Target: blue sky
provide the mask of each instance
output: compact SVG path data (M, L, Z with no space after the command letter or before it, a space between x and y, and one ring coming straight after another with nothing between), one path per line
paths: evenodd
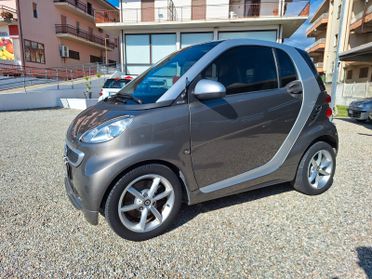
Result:
M314 12L318 9L319 5L325 0L311 0L310 3L310 14L309 19L305 21L303 25L301 25L299 29L289 38L284 41L285 44L287 44L301 48L305 48L314 42L314 38L307 38L306 35L306 30L309 26L310 25L309 20L313 16Z
M306 35L306 29L308 28L309 24L309 20L307 20L292 36L284 41L284 43L295 46L301 48L305 48L311 44L315 40L312 38L307 38ZM310 6L310 14L309 19L311 18L313 14L317 9L322 2L324 0L310 0L311 5ZM118 6L118 4L119 0L108 0L112 5Z
M119 0L109 0L107 1L116 6L118 6Z

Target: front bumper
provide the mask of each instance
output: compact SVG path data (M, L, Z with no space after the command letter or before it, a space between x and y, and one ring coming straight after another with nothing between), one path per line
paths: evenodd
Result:
M360 120L367 120L369 115L369 113L365 111L358 110L354 108L348 108L348 116L355 119Z
M68 178L69 177L65 177L65 187L67 195L70 201L75 208L82 211L86 220L91 224L93 225L97 225L98 223L98 211L93 211L83 208L82 204L81 199L75 191L71 183Z

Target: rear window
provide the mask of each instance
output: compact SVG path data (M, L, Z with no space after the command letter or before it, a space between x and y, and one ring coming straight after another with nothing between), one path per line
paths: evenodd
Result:
M306 51L305 51L301 49L297 49L297 50L304 59L310 68L314 75L314 76L316 79L321 90L324 91L326 89L323 82L314 65Z
M103 87L104 88L111 88L120 89L124 87L130 80L126 79L107 79L104 84Z

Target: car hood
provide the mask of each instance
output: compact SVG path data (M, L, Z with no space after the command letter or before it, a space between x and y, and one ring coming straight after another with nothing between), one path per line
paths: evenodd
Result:
M368 98L366 99L354 101L350 103L350 106L357 107L363 105L368 105L372 104L372 98Z
M81 136L87 131L92 129L106 122L115 118L126 116L135 116L151 109L155 109L161 107L167 106L171 104L171 102L166 102L149 104L137 105L128 105L120 103L115 103L101 101L95 105L86 109L76 116L70 125L68 129L66 137L69 141L74 142L78 141Z

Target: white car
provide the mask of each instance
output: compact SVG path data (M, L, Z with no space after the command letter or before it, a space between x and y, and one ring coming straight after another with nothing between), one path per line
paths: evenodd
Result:
M126 77L121 78L123 77L110 78L106 80L99 94L98 102L99 101L100 101L119 92L126 84L130 82L133 78L132 76L124 76Z

